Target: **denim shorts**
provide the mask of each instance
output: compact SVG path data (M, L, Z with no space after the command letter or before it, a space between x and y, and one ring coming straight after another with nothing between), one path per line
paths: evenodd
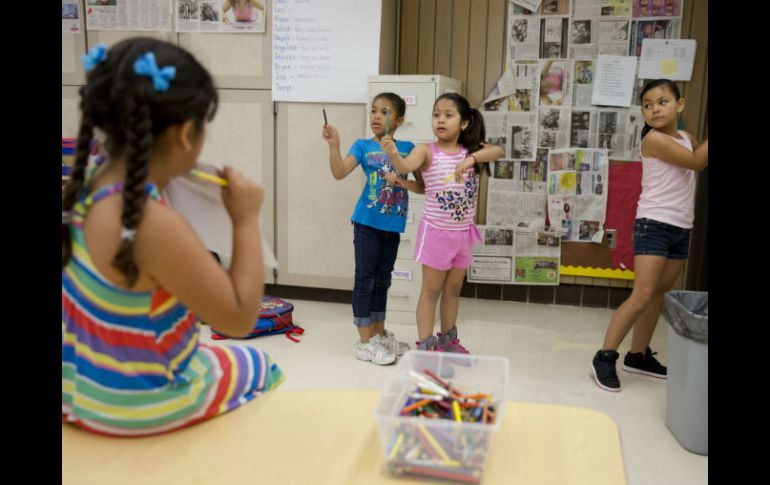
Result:
M670 259L687 259L689 252L689 243L691 230L646 218L640 218L635 220L633 231L633 247L635 256L646 255L661 256Z

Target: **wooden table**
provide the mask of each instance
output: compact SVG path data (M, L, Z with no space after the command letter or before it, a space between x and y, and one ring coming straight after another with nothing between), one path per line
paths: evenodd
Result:
M380 392L368 390L324 390L282 391L278 389L228 414L189 428L158 436L141 438L112 438L95 435L69 425L62 425L62 484L90 484L195 485L200 484L341 485L416 484L425 482L391 476L386 473L373 413ZM567 485L571 484L624 485L626 481L617 425L608 416L590 409L557 405L508 401L502 424L493 441L482 484Z

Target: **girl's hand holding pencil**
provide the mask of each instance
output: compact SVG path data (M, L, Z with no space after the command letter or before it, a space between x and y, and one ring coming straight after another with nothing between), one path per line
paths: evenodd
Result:
M384 135L380 141L380 144L384 152L390 156L393 156L397 154L396 144L393 139L390 135Z
M338 147L340 143L339 134L337 130L333 126L329 124L325 124L322 131L322 137L329 145Z
M259 214L264 196L264 188L260 185L244 176L238 170L231 166L225 166L220 174L227 183L223 188L222 193L222 198L224 205L228 212L234 225L241 223L258 222Z

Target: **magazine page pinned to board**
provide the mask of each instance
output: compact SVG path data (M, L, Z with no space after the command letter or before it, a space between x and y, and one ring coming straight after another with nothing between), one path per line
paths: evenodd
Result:
M186 218L208 249L218 254L224 267L228 269L232 258L232 225L230 217L222 201L220 185L191 175L186 175L173 178L163 192L163 196L171 206ZM278 263L268 241L264 237L262 232L262 248L263 260L265 268L278 268ZM198 162L196 169L206 174L216 176L220 167L206 163Z

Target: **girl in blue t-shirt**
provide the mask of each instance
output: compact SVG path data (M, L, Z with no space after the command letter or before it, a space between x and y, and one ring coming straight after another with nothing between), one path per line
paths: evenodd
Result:
M332 175L338 180L346 178L359 164L365 173L366 183L351 218L354 227L355 273L353 296L353 322L358 331L360 339L355 348L355 358L379 365L391 364L410 347L397 339L394 334L384 328L388 290L400 240L400 235L405 229L408 200L407 190L424 194L424 186L416 173L417 181L407 180L406 175L399 174L391 165L388 156L381 150L380 139L387 134L392 136L404 120L406 105L401 97L393 93L381 93L373 98L370 115L370 127L374 134L373 138L356 140L345 158L341 157L339 133L332 125L324 124L322 136L329 145L329 158ZM404 158L415 146L409 141L396 141L396 148Z

